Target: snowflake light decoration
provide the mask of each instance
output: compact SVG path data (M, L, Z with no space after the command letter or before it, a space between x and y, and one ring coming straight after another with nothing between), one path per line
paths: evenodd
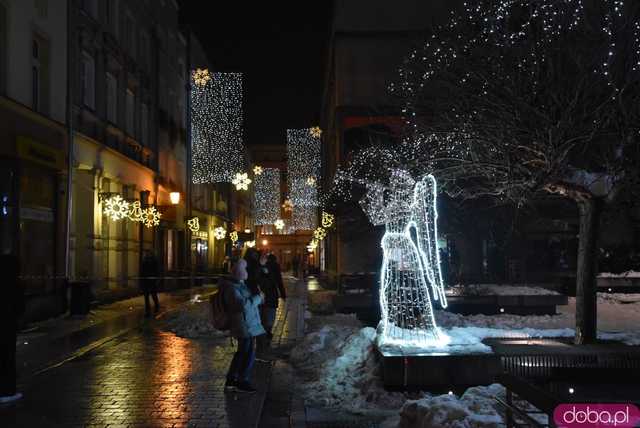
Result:
M196 233L194 232L198 232L200 230L199 219L198 217L193 217L192 219L188 220L187 219L187 224L190 231Z
M326 231L324 228L320 227L316 229L315 229L313 233L314 237L318 242L326 237Z
M292 212L293 208L293 205L290 199L286 199L284 203L282 205L283 210L286 212Z
M311 128L310 127L309 133L310 131L311 136L315 138L320 138L322 133L322 131L320 127L316 126Z
M244 244L249 248L251 248L255 247L256 243L256 241L254 240L250 241L248 241Z
M192 180L194 184L206 183L231 182L236 173L246 170L245 150L243 140L242 79L242 73L214 73L209 83L205 85L192 85L191 92L191 106L192 156Z
M115 195L105 200L105 203L103 211L104 214L111 218L111 220L115 221L123 219L127 217L129 213L129 203L125 200L119 195Z
M321 224L325 229L333 226L335 219L334 215L331 214L326 212L327 211L322 211L321 218Z
M142 212L143 223L146 227L150 228L156 226L160 224L160 219L162 215L155 207L151 206L152 207L145 208Z
M226 229L220 225L213 230L213 235L215 239L220 240L225 238L226 236Z
M314 239L312 240L311 240L307 246L307 248L311 251L315 250L316 249L318 245L318 241Z
M306 183L309 186L315 186L316 182L316 181L315 177L312 176L307 178Z
M193 82L194 80L195 85L200 86L206 86L206 85L211 79L211 77L208 69L202 69L198 68L192 72Z
M257 175L255 176L262 174L263 170L263 168L261 166L257 165L255 165L253 169L254 175Z
M248 190L248 187L252 180L248 178L248 174L246 173L237 173L232 181L232 184L235 185L236 190Z
M234 243L238 241L239 237L237 231L232 231L229 236L231 241Z
M278 230L283 230L285 225L285 222L281 219L279 219L274 222L274 227Z
M130 209L127 216L128 216L129 220L135 222L142 222L143 220L143 211L141 207L141 202L137 200L130 204Z
M255 224L260 225L274 224L280 215L280 197L281 179L280 170L276 168L265 168L261 174L255 177L254 190Z

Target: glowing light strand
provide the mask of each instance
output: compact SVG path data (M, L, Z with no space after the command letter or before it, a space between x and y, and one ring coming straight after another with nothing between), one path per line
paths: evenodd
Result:
M273 224L280 218L280 197L281 179L280 170L276 168L264 168L260 175L255 176L254 198L255 216L255 225L261 225Z
M289 198L293 204L292 227L297 230L313 230L317 224L317 208L319 204L317 181L320 176L320 169L321 165L320 156L321 142L319 136L314 136L310 129L287 129L288 178Z

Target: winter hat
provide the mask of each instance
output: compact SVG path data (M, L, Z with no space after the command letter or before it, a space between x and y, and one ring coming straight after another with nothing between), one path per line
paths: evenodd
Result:
M247 265L247 262L243 259L241 259L233 266L232 271L232 275L235 280L239 281L243 281L247 279L248 278L248 274L246 269Z

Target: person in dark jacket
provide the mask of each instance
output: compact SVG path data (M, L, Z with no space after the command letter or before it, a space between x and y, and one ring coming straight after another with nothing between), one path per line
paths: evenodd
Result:
M3 276L3 296L0 300L0 403L9 403L20 399L23 395L16 390L16 344L19 321L24 312L24 294L19 279L19 269L17 256L9 255L0 255L0 270Z
M225 391L234 391L246 393L255 393L256 389L251 384L251 373L255 358L255 338L265 333L260 320L259 305L264 301L263 293L253 293L245 283L248 277L246 260L241 259L234 266L232 270L232 280L222 285L223 298L230 316L230 333L237 341L237 350L231 362L226 378Z
M156 279L159 275L159 263L155 255L151 251L147 251L143 259L141 269L141 276L142 278L140 283L144 295L145 305L145 317L151 317L150 300L149 302L150 295L153 300L155 313L159 312L159 302L157 292L157 284L158 280Z
M250 291L254 294L258 294L260 291L260 264L259 266L260 253L257 249L253 248L248 248L244 256L244 260L246 261L246 268L248 276L245 282Z
M275 255L271 254L266 257L261 258L260 263L263 268L264 280L264 286L261 288L265 295L265 301L262 312L262 322L266 332L269 342L272 338L272 329L274 325L280 298L286 299L286 292L284 287L280 268Z

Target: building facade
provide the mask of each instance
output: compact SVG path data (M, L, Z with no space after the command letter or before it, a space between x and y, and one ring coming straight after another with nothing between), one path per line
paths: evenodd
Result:
M33 318L35 313L52 315L63 310L66 207L67 147L66 113L67 41L67 16L66 1L56 5L44 0L26 2L18 0L0 0L0 237L0 248L3 254L13 254L18 256L27 299L27 319Z

